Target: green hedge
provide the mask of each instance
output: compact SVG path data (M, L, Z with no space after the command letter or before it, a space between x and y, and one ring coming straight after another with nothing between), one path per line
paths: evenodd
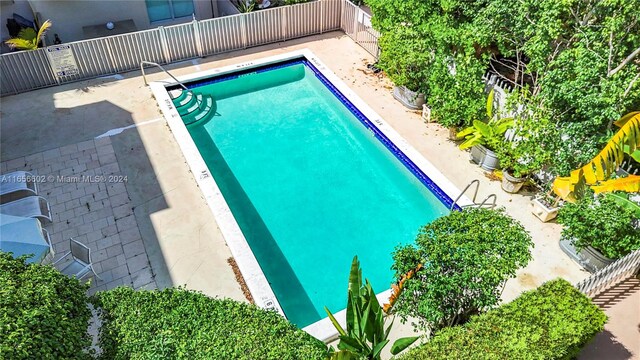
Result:
M0 358L7 359L79 359L89 357L83 350L90 345L90 339L87 334L87 329L90 312L87 306L86 292L88 285L82 284L77 280L63 275L52 267L25 263L26 256L14 259L9 253L0 252Z
M462 359L570 359L577 355L583 346L602 330L607 318L605 314L585 296L565 280L558 279L544 284L536 290L526 292L513 301L481 315L474 317L468 324L443 330L436 335L426 344L410 351L399 359L406 360Z
M100 346L103 351L102 358L109 359L281 359L324 359L328 351L324 344L291 324L275 312L262 310L255 306L226 299L214 299L197 292L180 289L167 289L160 291L135 291L129 288L122 287L99 293L93 298L94 304L102 308L103 323L100 335Z

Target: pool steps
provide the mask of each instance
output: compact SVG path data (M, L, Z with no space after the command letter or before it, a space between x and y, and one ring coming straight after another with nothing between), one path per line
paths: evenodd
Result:
M210 119L215 113L214 101L212 96L194 93L193 91L177 91L173 90L170 95L183 121L186 125L190 125Z

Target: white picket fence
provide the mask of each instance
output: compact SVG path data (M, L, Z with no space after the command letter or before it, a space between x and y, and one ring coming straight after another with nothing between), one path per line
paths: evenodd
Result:
M593 297L613 286L633 276L637 275L640 269L640 250L636 250L627 255L604 268L592 275L588 278L576 284L576 287L583 293L588 296Z
M347 0L317 0L312 2L205 20L112 36L68 43L73 51L79 70L77 75L57 77L43 48L0 55L0 79L1 95L6 95L138 69L142 60L165 64L237 50L341 29L373 55L378 56L377 34L370 26L370 16Z

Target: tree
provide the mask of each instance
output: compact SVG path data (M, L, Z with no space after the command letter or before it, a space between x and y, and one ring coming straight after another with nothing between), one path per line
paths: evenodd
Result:
M477 314L498 304L504 285L509 278L515 277L516 270L526 265L531 259L529 248L533 246L531 238L522 225L505 214L503 210L471 209L460 212L455 211L423 227L417 237L415 245L399 246L393 253L394 263L392 267L398 279L423 264L423 267L412 276L404 279L403 290L397 298L394 309L404 322L410 317L415 318L419 321L414 326L432 333L446 327L464 323L473 315Z
M11 48L16 48L20 50L38 50L38 45L47 31L52 25L51 20L46 20L39 29L37 33L34 28L24 28L19 32L18 37L10 39L4 42Z

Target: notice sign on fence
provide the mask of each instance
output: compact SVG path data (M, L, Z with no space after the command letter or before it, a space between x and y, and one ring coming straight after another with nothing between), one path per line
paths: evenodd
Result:
M54 46L50 46L46 48L48 58L49 58L52 68L56 75L60 77L61 76L78 75L79 71L73 52L70 45L56 45Z

